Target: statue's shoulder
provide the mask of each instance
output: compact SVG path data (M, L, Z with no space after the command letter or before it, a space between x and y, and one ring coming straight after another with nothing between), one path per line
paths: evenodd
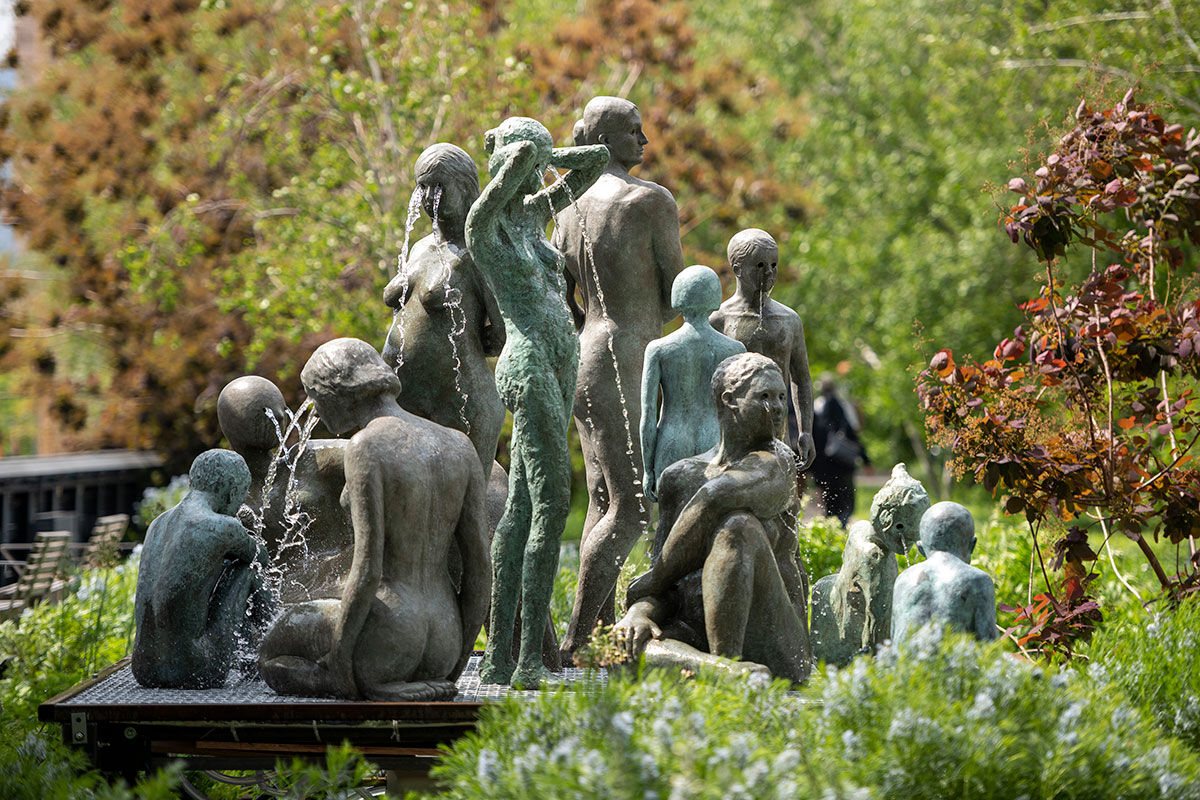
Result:
M637 182L633 185L632 194L640 207L656 211L669 212L675 216L678 212L677 205L673 195L668 189L656 183L635 178Z

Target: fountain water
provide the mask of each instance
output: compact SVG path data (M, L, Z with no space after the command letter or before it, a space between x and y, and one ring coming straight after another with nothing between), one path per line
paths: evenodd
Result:
M443 270L441 280L444 297L444 306L449 316L450 326L448 336L454 368L455 388L459 398L458 416L464 427L464 432L469 436L471 432L471 423L467 413L468 396L462 384L462 363L459 351L459 341L466 331L466 315L462 305L462 292L451 285L452 274L450 261L446 256L446 249L452 245L443 238L442 232L437 221L440 204L443 194L442 184L436 184L432 189L433 193L431 217L433 224L434 247Z
M400 278L402 287L400 306L394 310L391 325L385 339L385 343L391 339L393 332L398 330L399 336L394 371L398 372L404 360L404 336L403 315L409 291L407 265L411 233L419 216L424 197L425 188L418 184L413 192L408 205L402 249L397 258L397 273Z

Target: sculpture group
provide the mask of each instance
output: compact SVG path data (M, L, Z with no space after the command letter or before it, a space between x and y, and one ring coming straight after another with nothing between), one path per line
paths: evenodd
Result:
M274 383L252 375L230 382L218 401L219 422L232 450L211 450L196 459L186 500L154 522L147 537L136 601L135 677L146 686L207 688L223 684L232 669L258 674L278 693L406 702L449 699L486 624L480 680L535 688L589 640L598 622L610 623L628 654L662 666L762 671L800 683L818 659L839 665L891 638L901 643L923 623L950 623L987 639L996 633L990 579L968 563L975 536L969 512L953 503L935 505L900 464L871 507L871 519L851 527L841 570L812 587L799 555L797 475L813 462L811 379L800 316L769 297L778 271L779 249L771 235L753 227L732 237L727 252L737 288L725 303L716 271L701 265L684 268L675 201L665 188L630 175L647 144L637 107L622 98L598 97L589 103L574 130L575 146L556 148L547 128L527 117L509 117L483 138L491 180L481 190L474 160L454 144L432 145L416 162L413 208L429 216L434 231L405 254L382 299L394 314L382 351L358 339L336 339L317 347L300 375L309 401L293 412ZM577 594L560 653L548 607L571 493L567 429L573 416L579 434L589 490ZM635 542L649 532L654 502L659 506L650 567L617 599L617 578ZM507 474L495 459L506 408L513 415ZM896 559L918 540L928 559L901 574ZM683 325L663 337L663 326L679 313ZM334 439L312 439L318 418Z

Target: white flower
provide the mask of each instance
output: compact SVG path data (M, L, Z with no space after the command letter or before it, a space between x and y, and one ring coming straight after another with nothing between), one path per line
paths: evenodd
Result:
M493 751L489 749L484 749L479 754L476 770L476 776L480 783L487 787L489 787L494 784L499 776L499 759L497 754Z

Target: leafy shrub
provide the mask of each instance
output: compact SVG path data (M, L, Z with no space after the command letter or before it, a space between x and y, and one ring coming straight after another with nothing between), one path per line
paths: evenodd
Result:
M160 770L140 781L131 789L121 781L112 783L100 773L89 769L87 759L81 751L71 750L59 741L56 731L46 730L14 737L9 730L0 736L0 785L4 786L3 795L8 800L133 800L169 800L178 796L175 792L178 783L179 769L173 766Z
M0 623L0 657L9 659L0 682L0 696L6 716L25 727L35 725L36 705L78 683L92 673L124 657L129 651L133 635L133 603L140 557L136 554L114 568L87 570L75 576L60 603L45 603L24 611L19 618Z
M487 710L477 731L458 741L434 771L455 798L630 797L898 797L915 798L1110 797L1115 798L1200 797L1200 760L1177 741L1161 734L1101 676L1040 669L994 647L927 629L903 655L886 647L877 659L857 659L851 668L819 675L801 692L789 692L786 683L705 674L690 682L664 672L647 672L639 684L617 677L604 687L542 695L532 702L508 701Z
M802 525L799 534L800 556L810 579L810 583L814 583L822 577L835 573L839 570L842 562L842 553L846 543L847 531L835 517L817 517Z
M1149 625L1129 624L1104 629L1097 637L1089 651L1091 658L1105 669L1113 682L1120 686L1134 702L1142 706L1160 728L1182 740L1192 748L1200 752L1200 600L1187 599L1176 610L1160 612Z
M135 504L134 522L142 531L146 531L153 520L165 511L179 503L186 494L190 487L190 480L187 474L173 476L165 487L149 487L144 490L142 500Z

